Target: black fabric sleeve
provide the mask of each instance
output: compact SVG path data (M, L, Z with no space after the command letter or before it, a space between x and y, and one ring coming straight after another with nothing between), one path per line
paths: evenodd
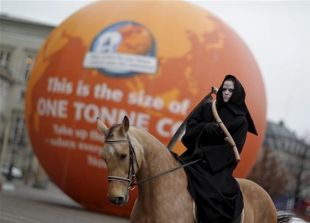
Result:
M195 148L196 140L197 140L200 133L203 129L205 123L202 122L202 118L201 116L202 110L202 106L200 106L192 115L187 122L186 127L185 133L181 140L184 145L190 150L194 150Z
M247 122L247 120L245 116L236 116L235 118L225 125L227 129L231 134L238 130L238 129L243 128L244 128L243 125L245 125Z
M220 131L218 125L212 120L211 107L211 103L205 103L197 109L189 119L186 126L186 130L185 134L182 138L183 145L184 144L187 148L188 149L195 149L197 143L200 137L201 138L208 139L212 137L217 137L220 135Z
M248 130L248 123L246 119L245 122L244 121L240 127L239 125L238 131L235 131L235 132L232 136L234 140L236 145L239 152L240 154L243 148L243 146L245 143Z
M207 161L212 172L215 173L220 171L226 167L236 162L235 155L231 146L226 142L220 145L208 145L198 148L203 151L203 158ZM241 116L232 122L231 121L231 125L227 127L234 140L238 150L240 154L246 139L247 129L248 127L247 120Z

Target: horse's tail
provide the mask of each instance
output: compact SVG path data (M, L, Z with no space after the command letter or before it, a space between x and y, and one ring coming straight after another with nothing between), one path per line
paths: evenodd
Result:
M288 223L292 217L294 215L286 214L282 214L278 213L277 223Z

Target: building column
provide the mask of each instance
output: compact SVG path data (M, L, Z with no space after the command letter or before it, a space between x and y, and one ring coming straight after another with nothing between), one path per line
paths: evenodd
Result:
M4 135L1 152L0 157L0 168L1 170L3 166L9 159L10 154L8 150L8 145L9 137L11 126L11 118L10 116L6 118L6 121ZM2 187L4 180L1 172L0 177L0 191Z

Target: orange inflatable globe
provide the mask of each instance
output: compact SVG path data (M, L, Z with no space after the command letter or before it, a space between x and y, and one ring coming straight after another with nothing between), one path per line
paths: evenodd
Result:
M231 73L237 76L244 86L247 93L247 103L259 133L258 138L249 134L235 176L246 177L255 161L264 136L266 112L266 100L262 78L252 55L240 38L225 24L205 10L185 2L173 1L99 1L84 8L70 17L52 32L39 53L29 81L26 99L26 114L29 134L33 148L42 165L50 177L65 193L85 207L105 213L128 216L137 194L133 192L129 204L121 208L111 205L107 198L106 164L98 156L104 140L96 129L96 119L98 115L108 125L120 122L125 114L130 118L132 124L146 129L166 145L180 124L195 106L210 90L212 86L219 86L225 75ZM180 153L185 149L179 142L173 150Z

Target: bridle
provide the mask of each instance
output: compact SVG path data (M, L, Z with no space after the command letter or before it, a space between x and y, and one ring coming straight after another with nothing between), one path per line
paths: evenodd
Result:
M110 176L112 175L107 176L109 182L112 181L118 181L126 183L128 183L127 194L129 190L133 190L135 187L140 185L148 181L152 180L161 176L167 174L176 170L193 164L200 161L202 159L198 159L179 166L153 176L137 181L136 176L136 172L134 168L135 162L137 166L137 169L139 169L139 166L134 148L132 145L129 135L127 135L126 139L110 140L105 140L105 142L103 143L109 144L113 144L118 143L127 142L129 146L129 167L127 177L128 178L116 176Z
M135 151L133 147L129 136L127 134L127 138L126 139L112 140L105 140L105 143L109 144L113 144L117 143L126 142L129 144L129 167L127 177L128 178L116 176L109 176L107 177L109 182L112 181L118 181L128 183L128 190L133 190L137 184L136 176L136 172L134 168L135 162L137 166L137 169L139 169L139 165L137 160Z

